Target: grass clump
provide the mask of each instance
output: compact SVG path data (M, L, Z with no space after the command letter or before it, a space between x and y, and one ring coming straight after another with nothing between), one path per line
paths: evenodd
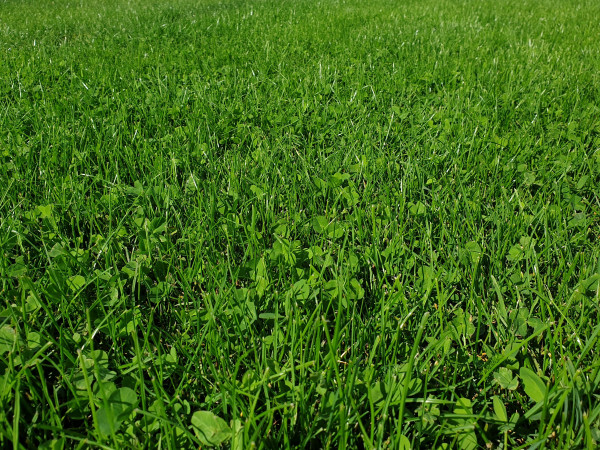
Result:
M594 447L600 439L599 285L600 281L600 45L596 33L597 2L543 1L316 1L285 2L121 0L54 2L3 1L0 5L0 293L0 443L15 447L230 447L435 448Z

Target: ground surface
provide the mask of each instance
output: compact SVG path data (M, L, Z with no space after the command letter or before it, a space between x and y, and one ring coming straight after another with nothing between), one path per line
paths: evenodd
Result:
M591 447L600 440L599 281L600 257L600 3L593 1L331 1L201 1L181 0L25 1L0 1L0 440L3 445L55 448L81 446L182 448L221 444L234 447L441 447Z

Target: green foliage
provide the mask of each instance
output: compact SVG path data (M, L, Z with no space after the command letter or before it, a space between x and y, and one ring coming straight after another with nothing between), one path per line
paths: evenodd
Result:
M520 372L520 376L523 382L524 390L531 399L536 402L543 402L546 394L546 386L539 377L531 370L525 367L521 367Z
M231 438L232 431L225 421L208 411L197 411L192 416L191 423L196 434L203 444L210 447L217 446Z
M600 43L596 32L600 6L597 1L337 1L102 0L98 2L9 0L0 3L0 446L19 448L253 448L595 448L600 440L600 311Z

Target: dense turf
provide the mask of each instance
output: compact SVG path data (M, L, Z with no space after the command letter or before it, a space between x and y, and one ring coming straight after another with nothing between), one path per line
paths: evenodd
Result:
M222 443L234 447L423 447L593 447L600 439L599 281L600 277L600 2L547 0L306 1L120 0L47 2L3 0L0 11L0 445L55 448L79 446L188 448Z

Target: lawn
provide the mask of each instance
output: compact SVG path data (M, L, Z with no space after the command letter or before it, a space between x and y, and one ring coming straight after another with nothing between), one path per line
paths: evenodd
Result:
M590 0L255 0L0 0L0 447L25 448L338 448L594 448L600 441L600 77L599 1Z

